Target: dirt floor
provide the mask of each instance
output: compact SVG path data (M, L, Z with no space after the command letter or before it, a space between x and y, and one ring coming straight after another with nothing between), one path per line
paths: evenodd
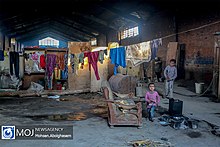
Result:
M0 101L0 110L1 110L0 114L7 118L13 118L13 117L22 119L23 120L29 118L33 121L35 122L44 121L75 121L84 120L93 117L100 117L104 118L107 117L107 110L106 103L102 100L104 100L100 94L96 93L89 93L85 94L80 94L68 96L63 96L58 99L48 98L34 97L36 98L1 98ZM5 121L1 122L0 121L1 124L5 124L6 122ZM18 123L15 120L14 124ZM24 122L21 123L24 124Z
M158 119L167 112L167 108L163 107L158 107L155 120L154 122L149 122L144 116L146 115L143 111L143 126L140 130L135 127L126 126L124 127L116 127L113 129L109 128L107 120L107 109L106 104L102 95L98 93L88 93L84 94L80 94L68 96L63 96L59 99L39 98L41 97L31 98L0 98L0 125L21 125L54 124L58 125L69 124L73 125L73 131L74 135L73 140L50 140L46 141L42 140L10 140L12 141L5 140L1 140L1 145L10 147L14 146L18 147L22 146L45 146L50 147L54 146L75 147L111 147L132 146L133 141L141 140L154 145L159 142L165 146L188 147L203 147L210 146L217 147L220 143L220 139L218 135L213 132L213 125L204 120L198 120L198 128L194 129L175 129L169 126L163 126L160 124ZM164 99L160 102L164 105L168 105L168 101ZM158 141L155 143L152 141Z

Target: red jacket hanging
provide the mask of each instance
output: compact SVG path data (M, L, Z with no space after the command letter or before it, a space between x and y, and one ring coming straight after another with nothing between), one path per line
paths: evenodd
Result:
M45 57L46 56L42 55L40 57L40 67L43 69L45 69L46 64L45 61Z

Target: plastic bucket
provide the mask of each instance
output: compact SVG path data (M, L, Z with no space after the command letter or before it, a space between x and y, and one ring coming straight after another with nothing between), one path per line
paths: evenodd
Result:
M197 94L201 94L203 91L204 87L204 83L195 83L195 90Z

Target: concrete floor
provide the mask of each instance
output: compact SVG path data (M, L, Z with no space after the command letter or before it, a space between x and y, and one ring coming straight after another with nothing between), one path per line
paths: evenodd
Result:
M220 103L211 102L208 97L189 97L175 94L174 97L183 101L183 115L200 121L197 129L176 130L169 126L161 126L157 118L154 122L150 122L143 118L143 128L139 129L135 127L116 127L112 129L108 127L106 116L107 116L105 104L101 95L94 93L93 94L68 96L62 97L62 101L57 101L53 99L39 98L12 99L0 98L0 125L7 125L14 124L12 125L52 124L56 125L71 124L73 125L73 140L0 140L0 146L9 147L17 146L18 147L30 146L43 147L91 147L121 147L132 146L129 142L136 140L143 140L148 139L165 143L170 142L173 146L180 147L216 147L220 146L220 138L217 136L211 133L212 128L207 122L220 127ZM175 92L191 95L196 94L184 88L175 86ZM160 106L165 109L168 109L168 99L161 99ZM163 83L156 83L157 89L159 92L163 92ZM54 116L61 115L57 120ZM157 117L161 116L158 112ZM164 137L167 141L163 141Z

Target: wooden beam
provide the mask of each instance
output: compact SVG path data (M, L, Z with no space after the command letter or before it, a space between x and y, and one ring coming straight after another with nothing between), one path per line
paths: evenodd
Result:
M28 24L21 24L19 28L15 28L15 27L12 29L10 29L3 31L5 34L9 34L15 32L13 33L25 31L27 29L36 27L36 26L44 24L49 22L51 20L48 18L46 19L45 19L41 21L35 22Z
M57 27L62 27L60 28L64 29L69 32L75 32L75 34L82 36L84 36L90 38L94 38L94 36L91 36L85 33L82 33L82 32L75 29L69 26L65 25L62 23L56 21L52 24L55 26L57 25L55 24L60 25Z
M50 27L45 27L43 28L39 28L31 31L31 32L24 34L18 35L20 36L15 37L17 41L18 40L22 40L28 38L32 38L43 33L48 32L49 28Z
M60 19L56 19L53 21L55 21L66 26L71 27L71 28L76 30L87 35L89 35L89 36L94 38L98 36L91 33L93 32L91 32L85 31L82 27L81 29L77 27L75 27L75 26L70 24L64 20L61 21Z
M72 37L82 40L84 40L89 41L90 39L90 38L80 35L76 33L77 34L71 33L67 30L65 30L62 28L54 26L51 26L50 28L56 31L69 36Z
M106 27L117 31L119 29L117 28L114 26L113 26L107 22L99 18L94 16L95 15L89 15L80 13L72 12L73 15L77 15L81 17L85 17L83 18L93 21Z
M61 34L55 32L55 31L48 29L45 30L43 30L39 32L33 33L35 34L30 34L26 36L21 36L23 37L16 39L19 40L21 42L23 42L31 40L36 40L41 39L45 37L48 37L49 36L59 40L62 40L66 42L74 40L74 41L78 41L80 40L72 37L66 36L65 35L61 33Z
M136 17L128 13L124 12L121 11L112 7L111 8L104 6L98 6L101 8L115 14L120 17L127 19L135 23L143 25L145 24L145 21L143 19L139 18Z
M27 30L21 30L14 33L6 34L11 37L16 37L24 35L29 33L30 32L35 32L35 30L45 28L46 26L46 29L49 25L49 22L46 22L41 24L25 29Z
M73 17L67 16L60 16L59 18L63 19L71 23L72 24L74 24L76 26L80 26L80 28L83 27L81 28L85 28L91 32L93 32L97 34L103 34L107 33L107 32L100 29L98 28L100 27L94 27L90 25L86 24L88 23L81 22L78 20L74 20Z
M51 31L56 34L62 35L62 36L70 38L70 39L75 41L75 40L80 42L83 41L88 41L88 40L77 38L79 37L70 36L62 32L52 29Z
M35 36L42 35L40 34L45 33L49 35L51 34L60 36L61 37L66 39L64 40L73 41L71 40L78 41L82 41L81 39L68 35L62 32L58 31L53 28L49 27L51 28L47 28L44 30L39 30L35 33L29 34L25 36L23 36L17 39L20 40L27 40L29 39L30 41L30 38L35 38Z
M67 42L72 39L66 38L63 36L61 36L52 32L49 32L47 29L47 31L36 34L36 36L34 36L34 37L30 39L30 37L22 39L23 40L19 40L20 42L24 42L32 40L38 40L48 37L52 37L52 38L66 42Z

